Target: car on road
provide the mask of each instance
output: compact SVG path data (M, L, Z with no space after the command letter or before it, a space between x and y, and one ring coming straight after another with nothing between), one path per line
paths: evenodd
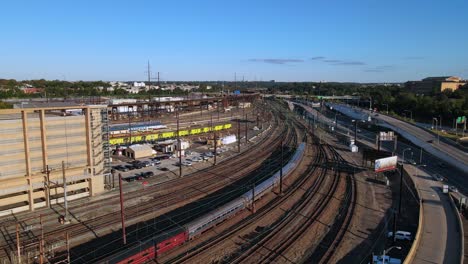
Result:
M458 192L458 190L455 186L451 185L453 186L449 186L449 190L452 192Z
M405 240L410 241L412 240L411 233L407 231L396 231L395 235L395 239L398 240ZM393 232L389 231L387 237L389 238L393 237Z
M444 181L444 178L440 175L436 173L432 175L434 176L433 177L438 181Z
M416 165L417 163L412 159L408 159L407 161L409 164Z
M434 140L428 140L425 142L429 143L433 143Z
M447 165L445 163L441 162L439 162L438 165L440 168L447 168Z

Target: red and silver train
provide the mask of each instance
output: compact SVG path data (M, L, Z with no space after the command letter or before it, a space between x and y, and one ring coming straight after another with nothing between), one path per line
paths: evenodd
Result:
M135 264L142 263L155 259L157 256L191 240L221 222L227 219L250 206L252 202L252 190L250 190L239 197L197 219L185 225L170 230L146 240L133 247L127 248L104 259L99 261L99 263ZM280 176L280 171L277 171L274 175L256 186L254 191L255 195L254 199L256 201L279 184ZM305 143L301 143L291 159L283 168L283 177L287 177L291 171L295 168L302 158L305 147Z

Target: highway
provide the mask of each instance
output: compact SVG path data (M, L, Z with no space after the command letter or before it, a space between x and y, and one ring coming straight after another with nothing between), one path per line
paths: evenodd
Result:
M405 165L406 171L410 174L424 201L423 204L424 218L421 241L417 250L413 263L417 264L430 263L460 263L460 255L462 243L459 235L457 219L457 213L451 205L447 194L442 193L442 184L434 179L429 175L415 166L409 165Z
M381 114L378 115L372 114L368 110L356 109L343 105L335 104L328 104L336 110L353 118L367 120L369 115L374 119L379 120L379 125L387 127L399 133L416 145L421 147L426 151L436 156L445 162L459 169L466 174L468 174L468 153L465 152L457 148L442 141L438 142L437 137L423 129L412 124ZM434 142L429 143L430 140Z

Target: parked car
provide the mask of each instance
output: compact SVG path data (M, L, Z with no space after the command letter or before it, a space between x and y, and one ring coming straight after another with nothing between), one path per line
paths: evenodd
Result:
M137 177L133 176L129 176L131 177L127 177L123 179L126 180L128 182L132 182L137 180Z
M203 155L210 158L214 157L213 153L211 152L206 152L204 153L203 154Z
M143 161L141 164L145 167L153 166L152 165L152 163L148 161Z
M115 166L114 169L117 170L125 172L129 170L127 167L122 165L117 165L119 166Z
M203 161L203 159L197 156L193 157L190 159L194 162L199 162Z
M181 163L177 162L176 165L177 166L181 166L179 165L186 166L192 166L192 163L190 161L186 160L182 161Z
M396 231L395 236L396 240L405 240L410 241L412 240L411 233L406 231ZM393 237L393 232L388 232L388 236L386 237Z
M124 166L128 169L126 170L133 170L136 168L134 166L129 164L130 165L126 165Z
M140 169L144 167L146 167L141 163L136 163L132 166L136 169Z
M142 175L144 178L148 178L154 176L154 172L150 171L149 171L142 173Z

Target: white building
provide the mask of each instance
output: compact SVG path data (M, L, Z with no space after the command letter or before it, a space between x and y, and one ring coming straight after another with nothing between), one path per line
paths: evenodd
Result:
M134 82L133 85L135 87L145 87L146 86L144 82Z

